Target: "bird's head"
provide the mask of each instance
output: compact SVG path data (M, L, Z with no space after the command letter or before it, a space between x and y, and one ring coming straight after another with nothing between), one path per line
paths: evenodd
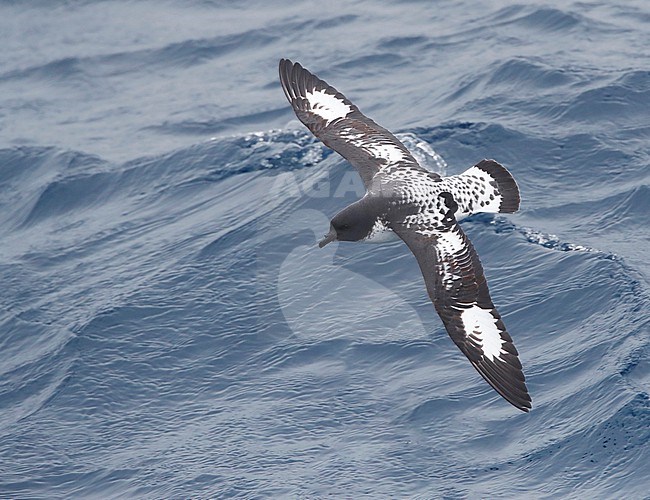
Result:
M335 215L330 224L330 230L319 243L320 248L333 241L358 241L367 237L372 230L373 222L372 218L364 214L363 208L357 204L353 204Z

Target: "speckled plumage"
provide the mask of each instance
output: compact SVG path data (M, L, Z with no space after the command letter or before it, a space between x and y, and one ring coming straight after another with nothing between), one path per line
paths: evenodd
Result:
M471 243L458 224L457 219L477 212L512 213L518 209L520 200L517 185L508 171L494 160L484 160L461 174L444 178L421 167L408 150L395 136L365 116L341 93L303 68L300 64L283 59L280 63L279 70L282 87L298 118L326 145L338 152L356 168L366 187L366 193L362 199L345 208L332 219L330 230L320 247L336 239L343 241L385 241L390 233L394 233L405 242L415 256L423 274L427 291L451 338L483 377L502 397L521 410L528 411L532 406L516 348L491 300L481 263Z

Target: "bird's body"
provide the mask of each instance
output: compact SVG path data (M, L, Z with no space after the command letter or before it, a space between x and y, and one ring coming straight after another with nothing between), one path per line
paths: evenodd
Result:
M444 178L421 167L408 150L395 136L365 116L341 93L300 66L284 59L280 61L280 79L286 95L298 117L323 143L341 154L358 170L366 188L366 194L358 201L345 208L332 219L329 232L320 243L321 247L334 240L379 242L391 239L396 235L404 241L416 257L424 276L427 291L451 338L490 385L513 405L526 412L532 407L517 351L490 297L482 267L475 250L458 224L457 219L477 212L512 213L519 208L519 191L513 178L505 168L493 160L484 160L461 174Z

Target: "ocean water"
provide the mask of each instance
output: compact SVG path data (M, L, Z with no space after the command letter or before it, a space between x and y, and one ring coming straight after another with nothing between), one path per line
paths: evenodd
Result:
M0 369L0 498L321 498L648 498L650 457L650 266L648 256L650 236L650 6L645 1L512 3L490 0L449 2L367 0L359 2L168 1L5 1L0 1ZM513 173L522 191L522 211L508 216L479 215L461 223L480 253L494 298L520 352L535 407L528 415L513 408L485 384L448 337L426 294L416 261L400 241L381 246L335 243L319 250L315 242L328 230L328 219L362 192L351 166L316 141L295 118L278 84L277 63L282 56L297 60L346 94L368 115L397 134L429 169L456 175L485 157L499 160Z

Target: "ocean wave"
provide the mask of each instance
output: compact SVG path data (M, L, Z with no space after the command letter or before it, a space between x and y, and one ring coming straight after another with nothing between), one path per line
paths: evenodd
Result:
M54 9L47 3L4 2L0 9L14 24L0 34L7 48L1 73L0 222L1 311L0 316L0 488L9 497L343 496L470 497L644 496L648 430L648 268L646 252L648 200L648 73L643 67L645 9L641 5L611 6L602 4L484 6L475 11L451 6L442 10L414 2L358 6L340 1L321 13L295 3L237 6L218 1L200 0L157 9L143 33L141 8L131 3L77 3ZM334 244L319 250L317 243L335 213L364 194L364 185L351 166L316 140L292 115L277 82L278 57L296 58L352 97L375 120L394 131L424 167L451 176L488 157L503 163L518 181L523 203L517 215L475 215L460 223L479 252L493 298L519 350L535 406L529 414L515 412L482 381L448 337L425 291L418 265L401 241L381 246Z

